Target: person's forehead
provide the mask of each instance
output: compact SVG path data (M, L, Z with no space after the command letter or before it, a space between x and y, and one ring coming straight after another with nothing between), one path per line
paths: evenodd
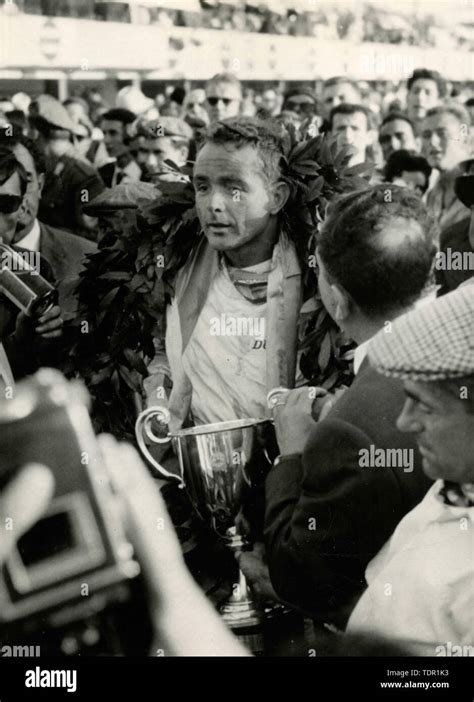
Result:
M0 184L0 194L6 195L5 194L18 196L21 195L21 185L20 178L17 172L14 172L4 183Z
M218 82L210 85L206 87L206 96L224 97L228 97L234 99L240 99L241 95L240 88L236 85L231 83L223 82Z
M359 91L349 82L342 81L335 84L328 86L324 87L324 93L330 95L335 95L351 91L355 93Z
M442 127L459 129L461 125L455 116L449 113L438 113L425 118L424 126L433 129L441 128Z
M17 144L13 149L13 152L16 158L24 167L28 174L36 174L35 164L32 156L26 147L21 144Z
M304 94L295 94L293 95L286 100L289 102L293 102L301 104L302 103L314 104L315 101L308 95Z
M256 149L250 145L246 145L238 148L230 144L223 145L219 144L206 143L198 153L194 169L194 178L201 174L215 178L232 175L242 178L248 177L257 170L262 170L262 164Z
M424 78L417 79L412 85L410 92L412 92L415 90L437 91L438 89L436 81L432 79Z
M393 134L399 132L412 132L411 126L404 120L400 119L395 119L388 122L381 127L380 134Z
M333 117L333 126L344 125L351 125L362 126L367 127L367 119L365 114L361 112L357 112L350 114L336 113Z
M402 170L402 178L405 180L413 180L424 184L427 179L427 175L420 170L414 171L410 171Z

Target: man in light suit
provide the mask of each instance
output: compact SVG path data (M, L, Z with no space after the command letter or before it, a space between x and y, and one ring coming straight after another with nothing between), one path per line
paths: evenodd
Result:
M430 238L431 223L426 208L418 197L406 189L383 183L367 190L350 194L336 203L324 226L318 242L319 287L324 304L338 325L358 343L354 359L355 381L321 422L315 423L303 394L311 389L288 394L285 404L282 399L274 410L280 454L266 481L265 543L272 584L280 598L310 614L317 623L330 622L342 627L365 586L364 573L367 564L391 534L400 520L423 498L430 484L421 469L421 460L414 439L398 431L395 423L404 401L402 383L378 375L369 365L365 357L369 340L381 328L390 333L391 321L417 302L428 279L435 252Z

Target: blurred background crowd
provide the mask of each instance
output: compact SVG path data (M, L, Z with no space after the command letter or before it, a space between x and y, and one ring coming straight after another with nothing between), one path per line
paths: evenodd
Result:
M339 3L310 0L268 0L248 2L244 0L197 0L172 2L155 0L132 0L125 2L94 0L16 0L10 3L8 10L49 16L156 25L165 28L176 26L263 33L268 34L312 37L329 40L345 39L358 42L379 42L393 44L407 44L422 47L466 48L472 49L474 38L473 24L458 22L454 24L440 18L419 2L403 3L399 6L389 8L369 2L360 2L357 7L343 1Z

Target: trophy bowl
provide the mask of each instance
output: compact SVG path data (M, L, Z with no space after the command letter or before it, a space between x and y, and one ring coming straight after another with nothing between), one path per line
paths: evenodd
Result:
M268 471L278 451L273 422L267 419L239 419L182 429L165 436L157 430L169 422L169 412L161 407L150 407L139 415L135 429L138 444L142 453L161 478L176 481L186 489L197 513L233 551L237 552L249 545L246 536L238 532L235 521L241 509L246 491L261 489ZM243 575L240 571L238 582L234 585L232 597L220 610L226 623L232 628L252 626L262 621L263 614L255 605ZM150 454L147 443L163 443L172 441L179 460L180 473L171 473L163 468Z

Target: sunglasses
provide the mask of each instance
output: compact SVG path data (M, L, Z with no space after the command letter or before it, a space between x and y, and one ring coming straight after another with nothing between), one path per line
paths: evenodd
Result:
M219 101L223 102L225 106L227 106L231 104L234 100L229 98L213 97L209 97L208 96L207 101L211 106L215 106L217 105Z
M23 198L21 196L7 195L0 195L0 213L5 214L10 214L17 211L19 208Z

